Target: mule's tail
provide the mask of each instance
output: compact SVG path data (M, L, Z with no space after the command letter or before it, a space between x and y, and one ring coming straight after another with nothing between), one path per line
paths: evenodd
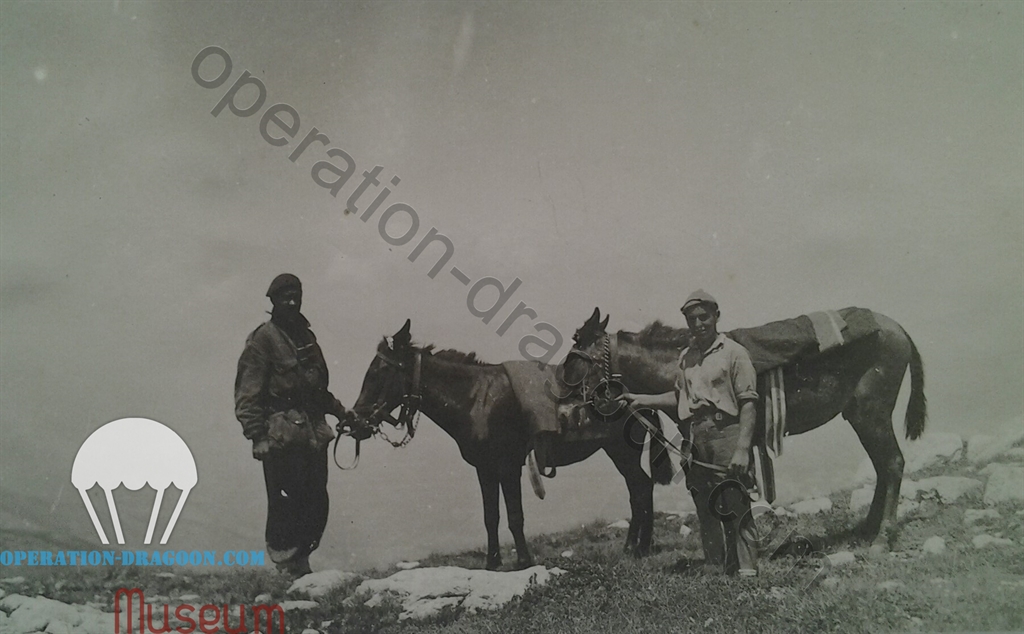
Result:
M911 393L905 417L905 432L908 439L915 440L921 436L925 429L926 417L926 399L924 391L924 372L922 359L911 337L903 330L911 347L910 371L911 383Z

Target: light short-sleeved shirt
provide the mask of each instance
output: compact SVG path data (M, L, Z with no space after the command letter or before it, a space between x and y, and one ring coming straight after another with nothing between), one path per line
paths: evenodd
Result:
M742 402L757 399L756 374L747 351L743 346L720 333L706 353L692 346L683 350L679 359L679 368L675 388L678 398L678 414L680 420L685 420L702 407L712 406L731 416L737 416Z

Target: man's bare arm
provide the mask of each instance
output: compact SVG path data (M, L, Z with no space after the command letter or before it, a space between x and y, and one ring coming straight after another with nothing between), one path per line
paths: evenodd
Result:
M635 407L645 407L659 409L674 414L678 405L677 395L674 391L670 391L660 394L637 394L627 393L622 395L621 399L630 403Z

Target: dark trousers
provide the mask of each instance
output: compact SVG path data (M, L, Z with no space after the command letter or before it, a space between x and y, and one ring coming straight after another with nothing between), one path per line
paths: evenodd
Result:
M328 467L326 446L321 451L292 449L271 453L263 462L268 502L268 509L265 536L270 557L276 563L307 557L318 546L327 522L329 503L327 488Z
M722 472L694 464L688 470L686 482L695 502L706 563L723 566L727 574L749 574L757 569L757 537L745 484L729 478ZM739 437L739 425L733 421L702 421L691 424L694 457L698 460L724 468L728 466Z

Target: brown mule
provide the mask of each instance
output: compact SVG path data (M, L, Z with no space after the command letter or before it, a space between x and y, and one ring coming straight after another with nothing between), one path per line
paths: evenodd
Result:
M783 371L788 413L788 434L799 434L815 429L841 414L851 424L875 468L877 483L868 515L859 532L878 548L891 547L897 538L897 510L904 460L893 429L892 415L905 372L910 369L911 391L905 419L905 433L908 439L917 439L924 432L926 416L923 364L913 341L899 324L884 315L872 313L880 329L871 335L785 367ZM623 382L630 391L640 393L663 393L674 389L679 351L688 344L688 332L655 322L639 333L619 331L617 338L618 363ZM576 385L591 371L592 360L601 358L607 316L602 323L599 309L575 334L576 346L565 362L565 377Z

